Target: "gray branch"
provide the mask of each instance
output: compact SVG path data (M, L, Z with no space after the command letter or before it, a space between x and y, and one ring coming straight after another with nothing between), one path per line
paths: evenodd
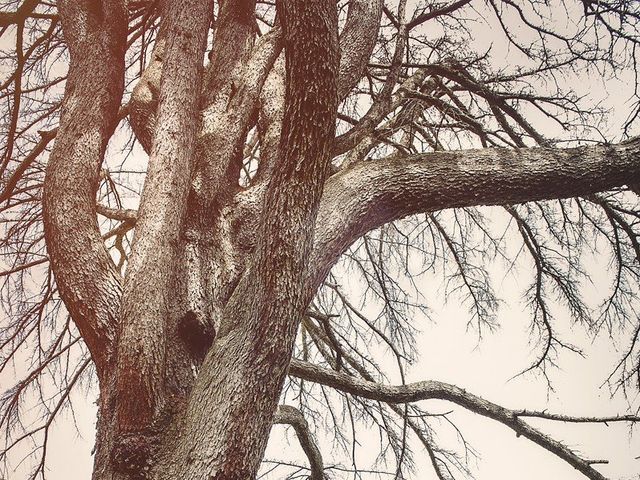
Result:
M322 480L325 478L323 473L324 467L321 453L305 419L301 412L297 408L287 405L279 405L273 420L273 424L287 424L293 427L300 443L309 461L311 472L311 480Z
M523 436L564 460L592 480L605 480L604 476L593 468L592 464L603 463L603 460L590 460L581 458L560 442L546 435L522 420L520 416L534 416L551 419L560 419L564 416L546 414L541 412L514 411L488 401L451 384L434 381L423 381L405 385L393 386L381 384L356 378L339 372L335 372L300 360L292 359L289 374L308 381L322 384L356 396L393 404L397 404L434 399L449 401L472 412L499 422L515 431L517 437ZM595 421L586 416L584 422ZM627 421L639 421L636 416ZM611 418L601 420L606 422Z
M362 161L332 176L326 184L317 220L310 274L312 285L317 285L349 245L363 234L386 223L414 214L458 207L513 204L532 201L582 196L632 183L640 183L640 136L614 145L597 145L563 149L553 148L527 148L517 149L495 148L427 153L408 156L393 156L378 160Z

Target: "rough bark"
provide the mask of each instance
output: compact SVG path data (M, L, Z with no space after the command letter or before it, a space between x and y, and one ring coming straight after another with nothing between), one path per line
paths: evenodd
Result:
M338 99L343 100L359 82L363 75L377 39L384 0L351 0L345 25L340 35L340 62L338 88Z
M640 137L615 145L589 146L565 149L539 148L517 149L488 149L432 153L362 162L332 176L327 183L319 212L311 263L315 273L311 274L313 284L318 285L343 251L365 232L391 221L413 214L457 207L512 204L540 200L581 196L635 182L640 178Z
M209 471L210 479L241 480L254 477L260 462L290 357L299 317L313 293L304 287L305 268L318 204L329 165L329 147L333 134L337 106L336 81L338 64L337 45L337 14L335 4L322 1L293 1L278 5L283 27L287 67L287 88L283 132L276 169L267 191L264 214L254 259L225 308L222 324L212 348L205 360L191 396L182 429L189 433L172 452L167 453L167 466L158 466L158 473L167 478L180 474L183 478L194 479Z
M276 28L255 42L256 28L254 15L255 1L224 2L217 25L215 41L216 48L205 76L203 119L202 127L198 140L196 173L189 201L181 249L184 253L180 268L184 281L180 287L183 300L175 306L176 314L186 319L194 327L180 328L189 337L207 337L201 345L194 345L193 340L187 340L195 350L195 363L200 364L220 323L221 313L245 267L246 251L235 241L234 233L238 228L235 195L240 189L238 184L244 144L249 130L255 122L259 95L268 74L282 47L280 30Z
M116 126L124 82L124 59L126 44L127 19L124 1L105 1L97 5L88 1L59 1L58 6L71 58L62 114L55 144L47 166L43 199L43 214L47 247L55 277L63 300L80 331L94 359L99 376L103 379L113 357L117 333L118 308L121 291L121 278L105 248L97 223L95 199L101 165L107 144Z
M365 156L383 119L428 84L428 69L420 68L400 84L397 64L379 98L355 128L334 139L337 104L359 83L374 47L383 4L382 0L352 0L342 36L338 39L336 2L295 0L278 2L279 25L257 40L253 0L221 1L210 65L204 72L202 62L213 3L194 0L164 1L163 23L152 61L132 95L130 124L151 157L139 213L95 207L95 194L106 145L115 128L123 89L126 13L122 2L59 1L59 10L72 58L58 137L48 165L43 196L46 242L63 299L97 363L101 392L94 480L170 479L246 480L255 477L273 421L293 424L310 459L313 479L322 479L322 458L300 413L285 406L274 416L300 318L327 272L349 245L367 231L407 215L455 207L503 204L590 194L628 183L640 183L640 139L614 145L566 149L485 149L349 162L329 178L330 158L363 145L357 158ZM292 374L370 398L393 403L443 397L501 422L542 445L592 478L601 478L586 462L513 417L513 413L453 387L433 382L415 386L383 387L293 362ZM124 287L100 236L95 212L137 226ZM247 132L256 125L260 146L260 166L248 189L237 184ZM401 24L395 59L403 60L402 37L411 26Z
M213 3L193 0L166 2L163 18L166 35L157 117L148 169L136 226L135 235L126 275L121 310L121 327L118 348L117 385L118 398L117 409L118 428L121 432L138 434L151 428L160 418L165 401L165 342L172 289L174 268L178 255L177 249L189 190L199 122L199 98L192 93L200 91L202 62L208 25L208 16Z

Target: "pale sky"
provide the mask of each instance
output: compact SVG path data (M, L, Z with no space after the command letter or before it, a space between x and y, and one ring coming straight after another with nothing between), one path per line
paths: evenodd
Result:
M423 319L416 322L422 331L419 338L420 360L409 371L409 381L433 379L453 383L487 399L507 407L544 410L571 415L611 415L627 413L627 402L621 395L611 396L609 389L603 384L629 342L629 332L619 334L616 344L604 333L592 340L577 327L571 328L569 318L557 323L566 325L560 329L586 351L586 360L563 352L559 359L560 369L549 372L556 392L548 392L544 381L531 375L509 379L527 366L535 354L529 345L526 330L528 314L520 302L524 281L509 277L494 284L506 306L500 310L498 318L501 327L495 334L487 334L479 345L476 335L466 329L468 315L466 309L453 300L443 306L439 283L424 283L423 288L429 299L433 322ZM516 478L520 480L547 479L577 480L585 478L562 461L524 438L516 438L512 431L489 420L473 415L444 402L431 401L423 406L435 412L453 411L451 416L480 456L471 466L477 480L498 480ZM597 467L605 476L621 480L640 479L640 438L623 423L608 425L570 425L539 420L530 422L588 457L609 460L610 464ZM85 398L81 391L74 396L75 416L66 411L58 419L49 444L48 479L53 480L82 480L90 478L95 417L95 390ZM633 78L628 75L619 80L610 80L605 84L595 80L575 84L581 89L604 101L618 113L611 120L612 127L620 123L626 109L627 96L619 92L632 92ZM278 425L267 450L267 458L304 458L291 430ZM426 453L415 445L419 469L413 480L434 478ZM359 466L367 467L365 460L372 455L370 442L377 442L377 436L363 431L357 457L364 462ZM320 436L320 449L323 453L325 465L340 463L349 466L327 441ZM505 55L505 63L514 53L496 44L494 54ZM595 290L605 288L605 275L595 276ZM23 479L21 472L17 471L6 480ZM607 265L597 263L594 268L602 273ZM490 37L479 38L479 42L494 43ZM332 478L350 478L335 471ZM478 32L488 32L486 27L478 26ZM640 405L636 396L633 406L637 409ZM443 427L443 438L447 439L447 428Z

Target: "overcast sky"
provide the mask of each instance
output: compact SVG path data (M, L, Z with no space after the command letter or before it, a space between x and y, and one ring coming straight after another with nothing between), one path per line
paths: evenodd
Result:
M593 339L565 318L558 321L561 331L584 350L587 359L563 352L557 362L562 368L549 372L555 391L549 392L543 379L531 375L510 379L529 364L536 354L527 334L528 314L521 301L521 292L525 285L524 277L510 276L494 284L504 304L499 313L500 330L487 334L479 344L475 332L467 330L467 309L454 300L444 306L439 282L425 283L421 287L429 295L432 320L418 319L416 324L421 330L418 345L422 356L409 372L408 381L433 379L453 383L487 399L507 407L544 410L571 415L613 415L627 412L628 401L620 394L613 397L604 382L613 369L629 340L629 332L622 332L613 340L605 334ZM450 412L467 440L478 451L478 460L470 465L478 480L512 479L581 479L585 477L546 451L492 421L467 413L444 402L422 402L431 412ZM568 425L539 420L532 423L589 458L608 459L610 464L596 467L606 476L616 479L639 479L640 473L640 439L625 424L595 425ZM68 411L61 415L52 433L47 462L51 480L81 480L90 478L95 417L95 390L74 394L75 417ZM632 92L633 78L629 76L603 84L594 78L577 86L593 95L596 100L604 100L617 112L610 124L615 127L625 115L627 96L618 92ZM295 438L289 428L277 426L269 446L266 458L304 458ZM320 446L326 465L340 463L348 467L341 455L320 434ZM371 442L376 442L376 436L362 431L357 457L365 468L371 453ZM426 453L417 448L418 470L414 479L433 478ZM594 290L607 288L606 263L594 264L594 269L603 274L594 276ZM514 54L497 43L494 55ZM482 39L487 45L495 43L491 36ZM335 470L332 478L348 478ZM447 426L442 426L443 438L447 439ZM489 35L486 26L478 29ZM640 407L636 397L632 406ZM4 377L2 389L8 386ZM15 479L23 477L16 471Z

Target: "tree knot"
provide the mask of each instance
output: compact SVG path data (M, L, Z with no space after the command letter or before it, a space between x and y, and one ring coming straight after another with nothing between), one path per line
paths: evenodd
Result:
M112 454L113 465L118 472L126 474L133 480L144 480L149 478L149 474L154 461L158 447L158 440L157 435L149 432L137 432L133 433L122 434L116 439Z
M194 356L201 363L212 344L215 337L215 330L211 323L204 318L201 314L192 310L188 310L179 321L178 326L178 333L180 337Z

